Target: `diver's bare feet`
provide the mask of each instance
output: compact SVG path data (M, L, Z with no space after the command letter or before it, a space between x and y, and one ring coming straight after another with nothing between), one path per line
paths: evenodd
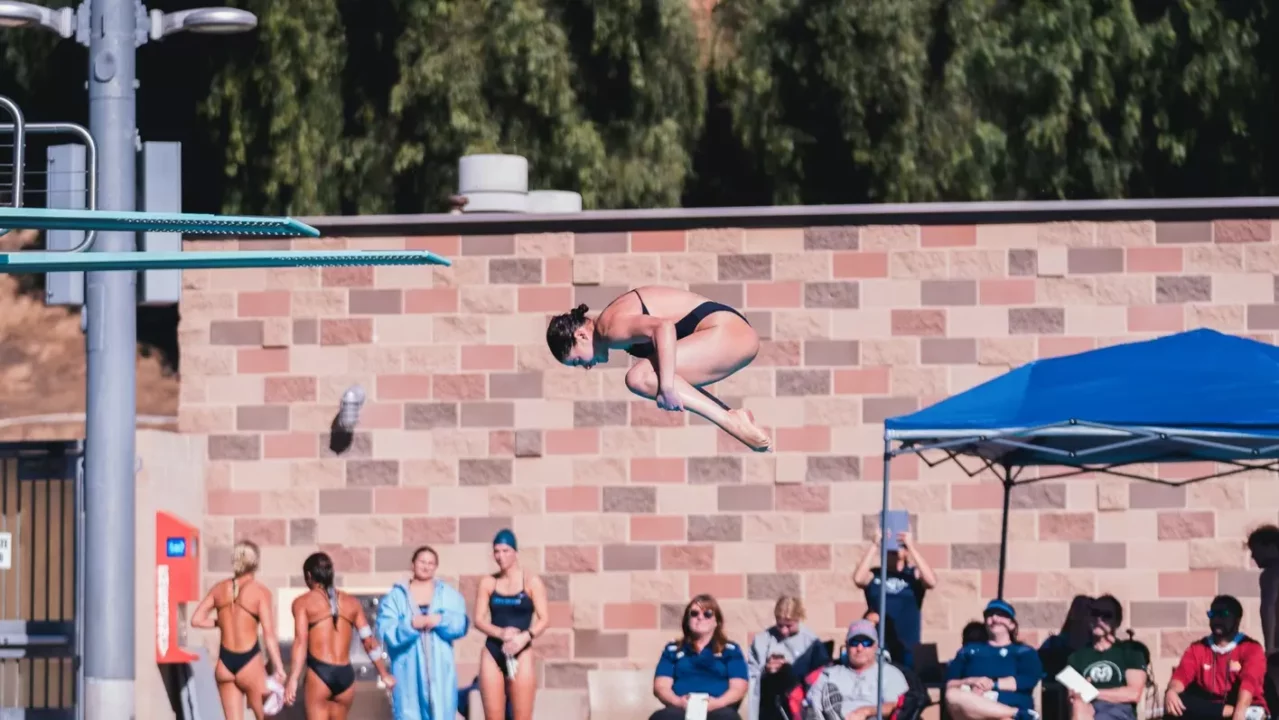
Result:
M753 414L748 410L729 410L729 414L733 421L734 429L733 435L740 441L756 452L768 452L771 448L772 442L768 434L757 426Z

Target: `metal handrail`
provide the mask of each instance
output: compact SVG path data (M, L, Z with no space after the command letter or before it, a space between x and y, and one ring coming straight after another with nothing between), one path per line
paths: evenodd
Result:
M0 124L0 132L12 131L15 135L15 192L21 193L22 160L18 149L24 141L25 133L36 134L73 134L86 144L87 209L96 211L98 174L97 169L97 146L91 133L83 126L75 123L53 122L52 123ZM86 232L84 239L72 249L51 252L82 252L90 249L96 237L96 229ZM0 95L0 106L8 99Z
M23 194L23 178L25 158L25 133L27 127L23 113L17 104L8 97L0 96L0 106L8 111L13 123L7 127L13 128L14 136L14 148L13 155L15 174L13 185L14 193L13 208L22 208Z

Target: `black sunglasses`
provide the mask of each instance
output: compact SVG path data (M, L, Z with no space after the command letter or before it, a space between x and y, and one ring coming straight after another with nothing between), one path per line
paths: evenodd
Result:
M1091 617L1094 619L1098 619L1108 621L1113 621L1116 616L1114 612L1106 610L1095 609L1091 611Z
M702 610L699 614L698 610L694 609L689 611L688 616L691 620L700 617L704 619L714 619L715 615L713 611L709 610Z
M846 644L850 647L869 648L875 644L875 640L868 638L859 636L848 640Z
M1207 612L1207 617L1210 619L1223 618L1223 619L1232 617L1233 613L1229 610L1223 609L1212 609Z

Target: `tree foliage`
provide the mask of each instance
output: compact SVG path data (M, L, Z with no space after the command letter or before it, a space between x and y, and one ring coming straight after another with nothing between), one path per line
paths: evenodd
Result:
M702 121L703 83L689 10L681 0L381 0L248 0L246 5L262 18L252 50L240 54L218 75L206 107L226 151L227 205L230 209L298 213L416 211L439 209L456 187L456 165L461 154L505 151L529 157L532 187L579 190L587 207L676 205L691 165L690 154Z
M1279 44L1262 42L1279 29L1268 2L1251 0L719 0L709 43L701 45L688 0L230 0L259 14L259 29L246 37L182 36L140 49L139 126L146 140L181 140L185 147L184 201L189 209L302 214L435 211L456 188L457 159L468 152L510 152L528 156L532 187L579 190L588 207L653 207L689 203L744 204L1271 194L1279 192L1279 141L1275 135ZM84 49L40 31L0 32L1 92L20 101L32 119L86 121ZM197 0L153 0L149 5L166 12L191 7Z
M1263 129L1270 123L1271 65L1258 41L1270 20L1263 2L1218 3L1212 0L903 0L847 3L836 0L724 0L717 13L716 82L727 98L738 139L771 180L773 198L779 202L1097 197L1164 194L1218 194L1226 187L1249 194L1275 179L1262 168Z
M225 147L224 172L228 181L224 205L231 212L306 213L338 210L349 187L344 187L347 140L344 136L344 107L340 84L346 55L344 31L338 9L333 0L249 0L244 6L258 15L259 25L247 50L232 57L215 79L204 109L214 119L214 142Z

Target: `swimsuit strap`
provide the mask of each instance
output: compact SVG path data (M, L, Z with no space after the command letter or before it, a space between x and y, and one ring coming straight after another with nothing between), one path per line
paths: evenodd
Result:
M330 597L326 591L323 596L327 604L330 604L330 612L327 617L332 619L334 627L337 627L339 619L344 620L353 625L355 624L352 620L347 618L340 613L340 606L338 613L334 614L330 602ZM323 617L310 623L310 626L313 627L321 622L325 619ZM336 589L334 589L334 599L338 597ZM312 591L319 590L317 588Z
M257 622L261 623L259 616L248 609L238 598L239 594L247 587L253 583L253 580L237 587L238 582L238 578L232 578L231 583L232 601L221 607L233 609L237 606L253 618Z
M494 587L491 596L506 597L518 597L523 591L523 577L521 579L520 589L517 590L516 593L509 595L501 592L497 584L500 580L500 577L494 576ZM523 571L520 572L523 575Z
M640 300L641 304L642 313L645 315L650 315L650 313L638 290L631 290L637 297Z

